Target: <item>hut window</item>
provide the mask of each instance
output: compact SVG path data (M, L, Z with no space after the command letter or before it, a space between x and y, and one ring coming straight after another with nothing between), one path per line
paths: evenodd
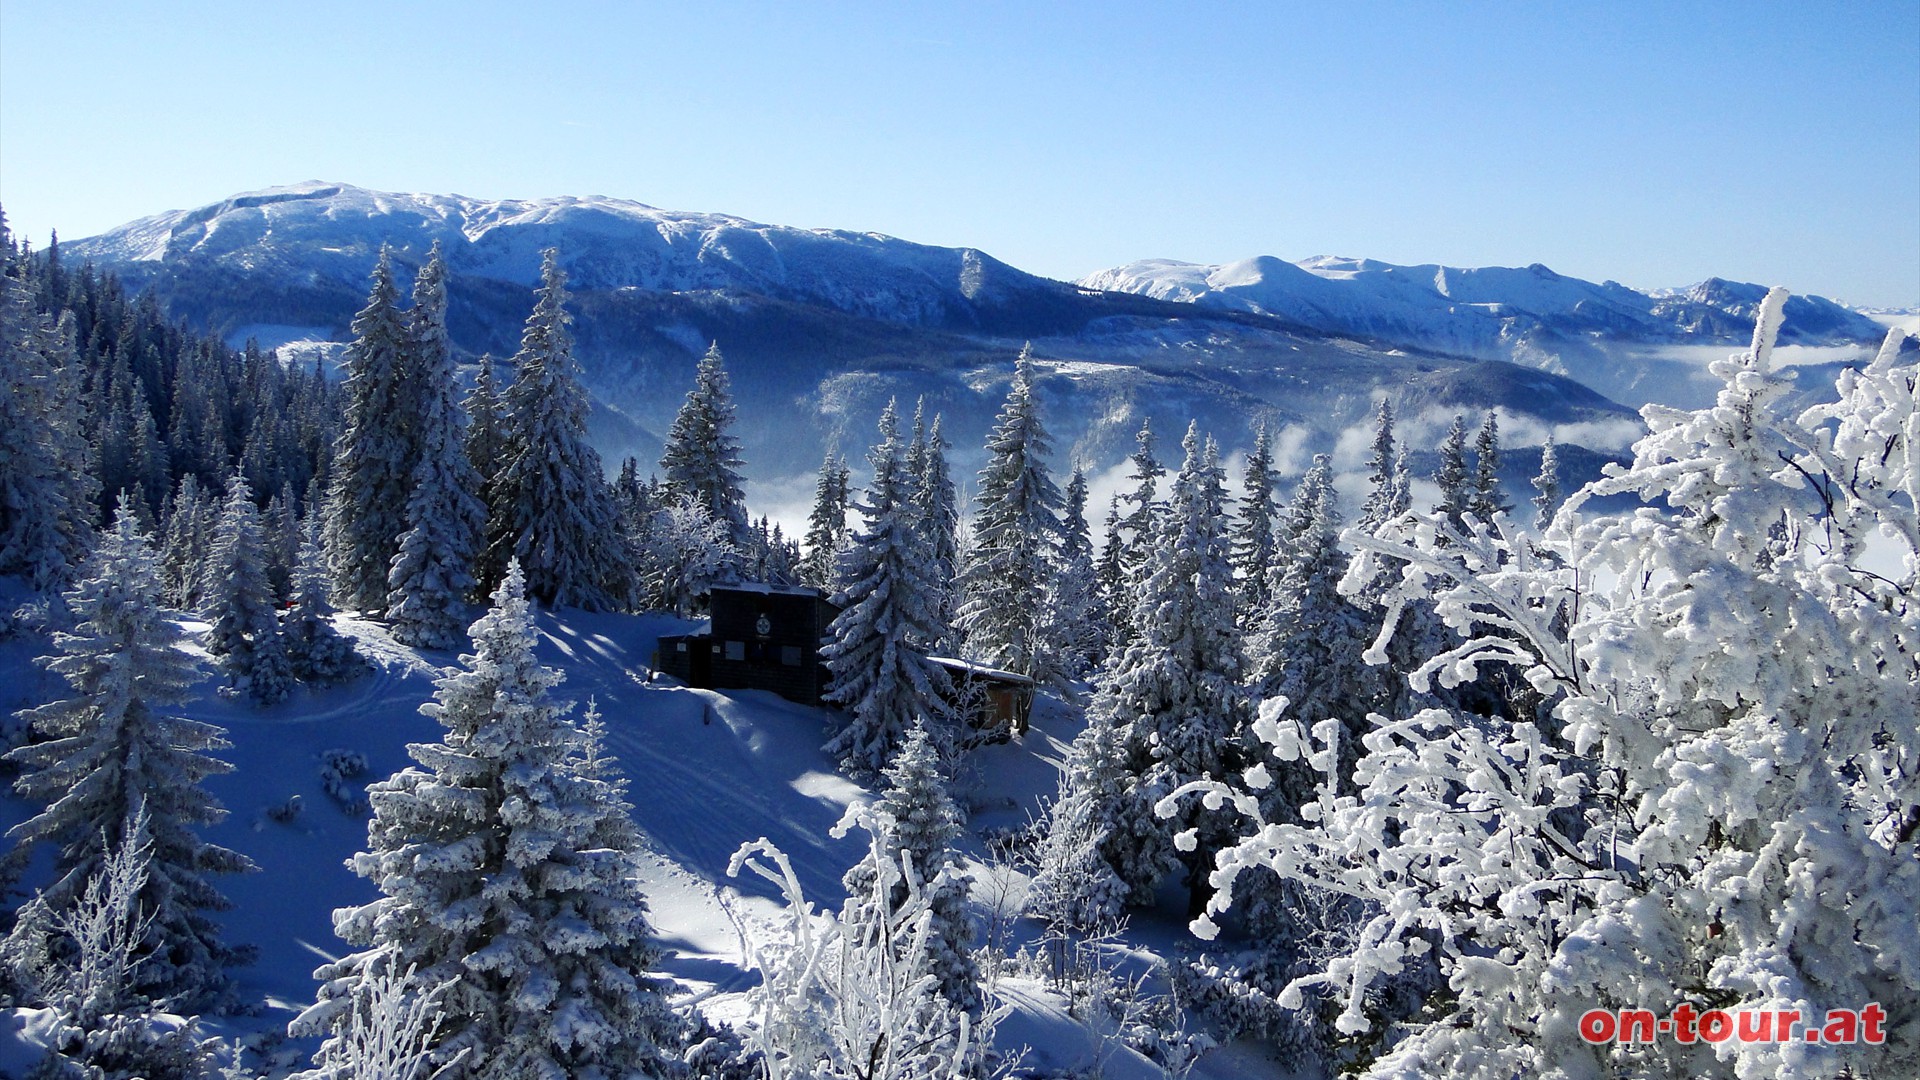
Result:
M740 641L726 641L724 658L729 661L745 661L745 643Z

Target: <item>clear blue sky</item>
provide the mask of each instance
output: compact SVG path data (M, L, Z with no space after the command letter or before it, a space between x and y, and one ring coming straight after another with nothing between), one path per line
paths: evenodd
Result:
M602 194L783 224L879 231L927 243L974 246L1031 271L1067 278L1144 256L1207 262L1332 254L1460 265L1545 263L1564 273L1646 287L1682 285L1716 273L1874 305L1920 305L1920 3L1246 3L930 4L534 3L95 3L84 0L0 1L0 199L13 226L42 247L51 226L74 239L153 212L208 203L240 191L310 179L485 197Z

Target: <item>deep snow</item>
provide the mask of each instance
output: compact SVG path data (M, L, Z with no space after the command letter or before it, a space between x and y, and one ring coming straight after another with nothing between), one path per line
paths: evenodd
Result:
M579 703L597 700L650 851L639 868L666 958L662 967L711 1018L742 1017L742 992L752 987L739 933L767 934L779 915L778 900L755 880L727 878L727 862L742 842L765 836L788 854L813 905L836 910L844 898L839 877L860 854L859 843L827 835L849 804L872 795L837 773L820 749L836 713L792 704L764 692L699 691L650 672L658 637L698 625L672 617L590 614L569 610L539 615L541 660L566 672L556 696ZM219 755L236 769L207 783L231 814L205 836L254 858L262 870L216 882L235 906L220 916L228 940L256 945L258 962L237 972L240 994L254 1014L205 1018L209 1031L245 1038L268 1052L259 1064L303 1065L308 1043L281 1041L286 1022L314 995L313 968L343 948L330 929L332 909L373 900L374 887L345 868L345 860L365 845L366 819L331 798L321 783L322 754L339 748L364 754L370 768L353 782L353 791L410 764L405 744L439 739L440 727L418 713L438 672L458 656L398 646L377 622L343 616L337 622L372 662L370 673L340 688L306 692L264 710L221 695L211 673L185 714L226 727L233 747ZM1079 715L1059 701L1044 697L1024 738L975 750L958 794L973 810L966 846L979 908L1024 891L1022 876L988 872L981 834L1026 823L1050 796ZM1042 1069L1084 1067L1098 1048L1058 994L1038 981L1009 977L1002 987L1017 1011L1001 1029L1002 1047L1027 1046L1029 1065ZM10 622L0 637L0 685L13 739L21 737L13 711L48 699L64 687L31 662L49 649L45 633ZM1138 973L1177 948L1186 934L1175 913L1151 914L1137 922L1123 966ZM37 1055L32 1013L0 1014L0 1076L19 1074ZM1199 1077L1279 1076L1255 1045L1215 1050L1190 1074ZM1103 1062L1107 1077L1160 1076L1147 1060L1121 1047ZM0 794L0 827L16 825L33 809L8 791ZM26 599L13 581L0 590L0 610L12 612ZM1012 945L1033 942L1038 928L1023 922L1012 929ZM266 814L296 797L301 809L285 823ZM29 887L45 877L43 857L22 881Z

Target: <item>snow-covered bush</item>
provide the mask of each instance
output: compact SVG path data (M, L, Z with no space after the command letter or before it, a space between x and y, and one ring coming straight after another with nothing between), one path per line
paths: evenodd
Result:
M778 888L787 903L785 932L772 940L754 941L742 930L751 966L761 975L761 984L749 994L751 1013L741 1031L749 1050L759 1055L769 1078L942 1080L1006 1074L1017 1062L993 1055L994 1033L1011 1006L986 1007L977 1019L941 994L939 977L926 962L936 919L932 899L946 876L923 883L911 858L889 859L884 828L869 808L855 805L835 829L836 836L858 826L869 834L867 864L874 868L865 893L851 894L841 914L817 913L805 897L787 857L764 838L742 845L730 862L729 876L751 873Z
M319 778L324 791L345 813L357 817L366 813L368 805L364 789L352 782L367 773L369 765L365 755L357 751L335 748L321 752Z
M1920 502L1920 367L1900 364L1897 336L1865 371L1842 376L1839 401L1791 418L1780 407L1791 384L1769 370L1785 294L1778 289L1763 303L1751 350L1713 366L1726 383L1713 406L1690 413L1650 406L1634 460L1567 500L1537 551L1496 520L1409 515L1376 536L1347 534L1362 551L1347 581L1366 581L1379 555L1403 564L1389 607L1429 594L1459 640L1412 674L1415 683L1461 684L1485 668L1512 665L1550 702L1555 731L1428 710L1403 719L1375 718L1351 797L1325 786L1297 824L1263 823L1255 796L1215 781L1190 785L1162 806L1193 796L1252 818L1254 833L1221 855L1212 879L1220 891L1196 930L1209 935L1245 872L1267 873L1355 897L1371 909L1355 946L1281 992L1286 1005L1317 984L1342 1003L1338 1029L1379 1039L1370 1075L1811 1077L1912 1074L1920 1069L1920 819ZM1577 1022L1586 1009L1793 1009L1808 1018L1876 1001L1888 1012L1884 1046L1798 1040L1587 1044ZM1381 981L1430 956L1448 983L1417 1019L1384 1031L1370 1004ZM1277 758L1331 768L1331 729L1308 732L1278 709L1264 710L1256 731ZM1636 495L1647 507L1621 516L1583 516L1587 498ZM1371 653L1382 657L1394 617Z

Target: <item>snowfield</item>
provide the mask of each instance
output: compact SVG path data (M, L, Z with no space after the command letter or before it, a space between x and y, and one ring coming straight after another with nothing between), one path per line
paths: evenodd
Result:
M756 878L729 879L727 863L741 843L764 836L788 854L815 909L837 909L846 896L839 879L864 850L860 841L828 836L849 805L874 795L838 774L820 748L835 714L756 691L718 692L690 688L650 671L658 636L688 632L701 624L664 615L612 615L563 610L538 615L540 660L567 673L555 696L579 704L595 698L608 726L608 744L629 780L635 819L649 841L639 869L665 959L662 968L709 1017L725 1022L745 1015L743 994L757 979L745 966L741 933L770 934L780 912L779 899ZM221 695L211 673L184 715L226 727L233 746L219 755L236 769L206 783L231 814L204 837L253 858L261 872L216 880L235 907L219 916L227 941L257 946L258 962L236 973L244 1008L237 1015L202 1018L209 1032L244 1039L262 1052L253 1064L282 1071L305 1064L312 1045L284 1037L287 1022L314 999L313 968L345 951L332 929L332 910L376 899L374 886L346 869L345 860L366 846L366 817L329 794L322 781L323 756L337 749L364 755L368 769L348 782L348 795L408 765L407 743L438 741L442 730L418 711L441 670L458 662L455 653L417 650L397 644L379 623L341 615L335 623L373 664L368 675L320 693L304 690L267 709ZM1023 895L1024 876L987 870L981 832L1020 825L1051 797L1078 715L1054 699L1043 699L1023 740L978 749L956 795L975 810L966 842L978 919L1003 895ZM1028 1065L1039 1071L1087 1067L1099 1056L1108 1077L1158 1077L1159 1068L1124 1046L1106 1046L1071 1015L1064 997L1038 980L1008 977L999 986L1016 1013L999 1029L1003 1048L1028 1047ZM31 660L50 649L44 634L12 623L0 639L0 675L10 740L24 737L13 710L53 697L61 688ZM0 1076L19 1076L37 1060L46 1027L35 1010L0 1011ZM1187 937L1176 912L1140 921L1122 967L1138 974ZM1199 1077L1280 1076L1253 1045L1210 1053L1190 1075ZM32 812L9 788L0 797L0 824L10 828ZM26 599L10 579L0 600L10 613ZM1037 927L1014 926L1010 945L1032 944ZM25 886L44 877L44 858L23 876Z

